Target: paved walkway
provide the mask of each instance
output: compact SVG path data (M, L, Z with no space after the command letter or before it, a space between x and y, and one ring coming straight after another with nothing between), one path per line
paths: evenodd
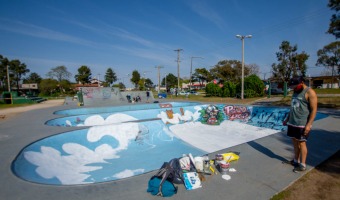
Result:
M53 111L77 107L75 103L71 102L52 107L30 110L5 120L0 120L0 198L5 200L24 199L44 200L75 199L89 200L96 199L122 199L126 200L155 199L161 199L146 193L148 180L156 172L152 172L137 176L116 181L86 185L72 186L62 186L44 185L28 182L18 178L11 172L11 164L20 150L29 144L42 138L70 130L70 127L51 127L44 125L45 121L59 117L54 115ZM292 158L292 147L290 141L283 132L276 134L213 153L208 156L212 159L216 153L222 153L230 151L240 152L240 160L230 165L238 171L234 173L229 173L231 180L227 181L222 179L220 175L207 176L202 188L190 191L185 190L184 185L179 185L178 193L169 199L187 200L194 199L212 199L216 200L223 199L268 199L301 177L305 173L293 173L291 166L281 164L281 161ZM309 170L322 162L339 150L340 146L340 110L329 110L325 109L319 111L330 115L329 117L316 121L313 125L313 132L308 143L309 151L307 162Z

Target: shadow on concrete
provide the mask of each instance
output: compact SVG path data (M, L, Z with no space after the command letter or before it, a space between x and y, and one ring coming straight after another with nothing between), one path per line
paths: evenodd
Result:
M250 146L260 152L268 156L269 157L280 160L281 161L286 161L287 159L274 153L269 149L260 144L255 141L249 141L251 142L246 143Z
M307 165L313 167L317 166L333 155L335 155L334 152L338 152L339 156L340 148L340 131L328 131L320 129L314 129L310 134L309 138L307 142L308 153L307 158ZM282 161L286 161L287 159L281 156L276 154L268 148L260 144L256 141L251 141L247 143L251 147L269 157ZM282 150L288 150L292 151L293 156L293 148L291 140L287 136L281 137L287 133L282 132L277 138L280 142L292 147ZM333 168L329 168L330 172L334 173L334 167L338 167L337 173L340 173L340 159L338 159L338 162ZM323 169L323 171L327 171L329 169Z

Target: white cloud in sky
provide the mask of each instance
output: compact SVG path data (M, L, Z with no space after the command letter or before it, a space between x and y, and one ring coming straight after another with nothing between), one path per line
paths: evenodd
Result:
M208 20L214 24L219 28L222 29L226 29L226 24L223 19L218 13L217 10L213 9L213 8L203 1L196 1L198 2L188 4L191 9L196 13L202 17Z
M52 40L61 41L78 44L79 45L83 45L93 47L97 47L98 45L94 42L82 39L56 31L39 26L32 24L21 22L21 21L6 19L1 18L0 21L2 24L0 27L0 29L7 31L12 32L19 34L35 37Z

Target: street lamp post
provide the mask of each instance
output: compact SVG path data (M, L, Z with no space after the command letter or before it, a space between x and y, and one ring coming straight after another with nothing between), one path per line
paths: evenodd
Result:
M6 65L7 73L7 80L8 84L7 82L8 86L8 92L11 92L10 81L9 72L8 65Z
M165 79L164 77L165 81L165 88L167 94L167 81L166 83L167 77L167 73L165 73Z
M194 58L198 58L205 59L202 57L196 57L192 56L191 59L190 75L190 79L189 88L191 91L192 81L192 61Z
M244 39L246 38L250 38L253 36L251 35L246 35L244 36L240 35L236 35L236 37L241 39L242 43L242 69L241 84L241 99L244 99Z

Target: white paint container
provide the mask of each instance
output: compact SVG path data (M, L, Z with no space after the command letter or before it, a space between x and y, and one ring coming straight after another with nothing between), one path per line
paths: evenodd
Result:
M194 158L196 170L199 172L202 172L203 170L203 157L196 157Z

